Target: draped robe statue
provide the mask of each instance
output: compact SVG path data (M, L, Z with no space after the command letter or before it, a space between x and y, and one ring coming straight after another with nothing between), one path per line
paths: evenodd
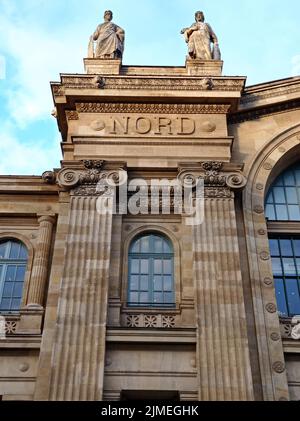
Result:
M211 60L220 60L221 56L218 44L218 40L216 35L209 24L205 23L205 20L203 12L196 12L195 17L196 22L190 28L185 28L180 32L185 35L185 39L188 44L188 49L190 59ZM211 43L213 43L213 49L211 49Z
M111 11L106 11L104 15L104 23L100 24L90 39L88 57L92 58L115 59L121 59L123 55L124 49L125 31L121 28L112 22L113 14ZM94 52L94 41L96 41L96 47Z

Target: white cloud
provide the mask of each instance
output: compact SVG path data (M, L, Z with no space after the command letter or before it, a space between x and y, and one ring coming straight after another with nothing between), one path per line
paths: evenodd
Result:
M52 107L53 109L49 81L59 79L59 71L66 69L75 69L79 67L80 53L78 56L78 47L72 41L72 31L68 30L64 33L61 31L54 31L50 33L37 24L33 26L25 19L21 20L19 16L16 18L9 3L4 13L0 17L0 25L2 34L5 34L5 39L0 40L0 47L2 51L7 57L7 62L11 66L17 66L14 68L6 68L9 75L14 74L12 83L4 87L4 94L7 98L9 111L11 116L20 127L24 127L29 123L37 119L43 119L49 117Z
M292 67L292 76L299 76L300 74L300 54L298 54L293 57L291 61Z
M4 56L0 55L0 80L6 78L6 60Z
M59 149L59 134L50 144L42 141L26 143L21 142L13 133L13 128L10 123L6 123L1 126L0 139L0 174L17 174L40 175L45 171L54 167L59 167L59 160L61 156Z

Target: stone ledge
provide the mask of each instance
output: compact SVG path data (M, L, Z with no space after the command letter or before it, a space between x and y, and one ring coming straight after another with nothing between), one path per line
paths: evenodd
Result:
M123 329L117 328L112 328L107 330L107 334L106 341L108 342L139 343L161 343L192 344L196 344L196 329L178 329L174 328L169 330L164 328L145 329L141 328L130 328L132 329L124 328Z

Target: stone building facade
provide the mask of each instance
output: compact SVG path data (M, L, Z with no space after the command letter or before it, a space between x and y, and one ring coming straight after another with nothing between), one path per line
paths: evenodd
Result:
M145 67L123 66L119 59L85 59L85 74L62 74L60 82L50 84L56 109L55 114L62 137L62 166L37 177L0 176L0 204L1 326L5 333L0 340L0 395L3 400L114 400L143 398L185 400L300 400L300 339L297 315L297 290L288 286L299 284L297 251L300 229L299 200L294 203L268 199L270 216L266 219L265 202L269 191L279 187L292 196L292 191L278 184L278 177L290 170L297 179L300 147L300 81L298 77L245 87L246 77L222 76L222 61L187 60L185 67ZM175 213L175 194L173 189L170 214L163 214L159 201L157 214L136 214L112 211L114 198L97 188L99 181L114 181L120 188L123 176L127 180L143 179L148 184L154 179L183 180L192 184L198 179L204 181L204 196L194 204L205 212L203 224L187 224L188 213ZM286 261L284 252L275 254L280 241L294 242L294 254ZM279 218L280 206L291 206L296 216ZM279 275L277 265L282 263L284 274ZM272 216L275 207L279 205L277 218Z

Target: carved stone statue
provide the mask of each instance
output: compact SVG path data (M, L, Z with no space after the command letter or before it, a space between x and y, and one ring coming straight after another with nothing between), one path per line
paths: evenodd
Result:
M122 59L124 49L125 31L121 28L112 22L113 14L110 10L104 12L104 23L99 25L94 33L90 38L88 57L91 58L116 59ZM94 52L94 41L96 41L96 47Z
M192 24L191 27L182 29L181 33L184 34L185 39L188 44L188 48L189 58L193 59L208 60L221 60L221 55L217 37L209 24L205 22L204 12L198 11L195 14L195 19L196 23ZM211 43L213 43L213 48L211 48Z

